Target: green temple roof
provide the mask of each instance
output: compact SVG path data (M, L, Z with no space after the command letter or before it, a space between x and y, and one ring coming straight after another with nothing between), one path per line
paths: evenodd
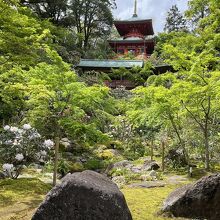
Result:
M87 68L91 67L98 68L118 68L122 67L127 68L133 68L131 67L136 66L143 67L144 65L144 61L140 60L97 60L85 59L81 59L79 65L78 63L77 67L82 68Z

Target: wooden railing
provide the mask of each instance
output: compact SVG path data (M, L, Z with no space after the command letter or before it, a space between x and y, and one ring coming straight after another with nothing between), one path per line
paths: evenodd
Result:
M109 87L110 88L117 88L121 86L125 87L127 89L131 89L135 88L135 85L132 81L128 80L112 80L110 81L106 80L105 83L105 85Z

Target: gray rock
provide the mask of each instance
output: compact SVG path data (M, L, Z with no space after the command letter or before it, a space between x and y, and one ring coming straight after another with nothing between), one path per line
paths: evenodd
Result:
M109 174L109 172L113 169L123 169L123 168L128 170L132 170L131 169L134 165L130 162L127 160L122 160L124 161L120 161L113 164L109 164L105 172L105 174Z
M115 149L108 149L115 157L116 155L116 157L121 155L119 151Z
M0 179L5 179L7 176L7 174L3 172L0 172Z
M134 166L129 169L134 173L141 173L142 169L142 166Z
M56 186L48 193L44 202L40 206L32 218L32 220L131 220L132 218L123 195L119 190L116 184L103 175L96 173L92 171L83 171L85 172L71 174L67 175L63 180L61 184Z
M127 160L122 160L124 161L116 162L113 166L113 168L125 168L131 166L131 162L130 162Z
M155 170L151 170L153 171L150 171L149 176L157 178L157 172Z
M187 218L200 219L219 220L220 218L220 174L215 174L210 176L202 178L194 184L185 186L172 192L169 196L164 203L163 211L171 213L176 217L183 217Z
M39 164L34 163L30 165L29 164L29 168L38 169L43 169L43 166Z
M70 147L71 145L71 141L67 138L63 138L60 140L60 144L64 146L66 148Z
M156 161L146 160L144 163L143 168L142 166L142 170L147 171L154 170L158 170L160 167L157 163Z
M134 183L128 186L128 187L133 188L152 188L165 187L165 184L162 182L142 182L140 183Z

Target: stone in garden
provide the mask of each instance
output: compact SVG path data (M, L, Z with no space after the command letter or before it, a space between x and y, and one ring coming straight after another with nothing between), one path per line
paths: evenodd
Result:
M163 211L168 212L172 214L176 217L183 217L192 219L199 219L220 220L220 174L215 174L207 177L202 178L194 184L185 186L172 192L169 196L164 203Z
M187 162L183 152L183 150L179 149L173 149L169 150L169 151L165 159L165 160L168 165L171 161L172 163L173 164L179 166L186 166L187 164Z
M161 182L155 182L157 181L153 182L152 181L150 182L144 182L138 183L134 183L128 186L130 188L154 188L165 187L165 183Z
M153 180L157 180L157 172L155 170L151 170L153 171L150 171L149 175L152 179Z
M7 174L3 172L0 172L0 179L5 179L7 176Z
M113 166L113 168L123 168L130 167L132 165L131 162L130 162L127 160L122 160L124 161L116 162Z
M130 170L134 173L141 173L142 170L142 166L133 166L133 168L132 166Z
M146 160L144 163L143 168L142 166L142 170L147 171L153 170L157 170L161 167L157 164L157 162L153 160L154 161L150 160Z
M71 145L71 141L67 138L63 138L60 140L60 144L64 146L66 149L70 147Z
M127 160L122 160L124 161L120 161L113 164L109 164L105 172L106 174L110 174L108 173L113 169L124 169L131 170L131 169L134 165L130 162Z
M32 218L32 220L132 220L131 214L126 203L125 199L123 195L119 190L116 184L106 177L102 175L92 171L86 171L79 173L69 174L64 178L62 183L56 186L48 193L44 202L40 206Z

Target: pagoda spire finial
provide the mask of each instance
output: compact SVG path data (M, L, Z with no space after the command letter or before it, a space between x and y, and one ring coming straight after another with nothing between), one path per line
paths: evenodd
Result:
M134 12L133 17L138 17L137 12L137 0L135 0L134 5Z

